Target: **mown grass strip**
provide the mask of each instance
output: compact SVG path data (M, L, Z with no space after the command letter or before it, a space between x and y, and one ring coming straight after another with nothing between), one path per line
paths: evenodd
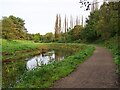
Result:
M36 69L23 74L21 77L20 82L19 82L13 87L18 88L48 88L53 85L53 84L56 80L60 80L59 79L68 75L73 71L74 71L77 66L84 61L90 56L91 56L95 48L92 46L86 46L86 48L85 48L74 55L70 56L65 59L61 61L57 61L51 64L41 66L41 67L36 68Z

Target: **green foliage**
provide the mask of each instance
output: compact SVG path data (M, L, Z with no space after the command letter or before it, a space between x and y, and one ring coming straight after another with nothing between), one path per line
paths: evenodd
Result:
M67 58L61 61L57 61L51 64L45 65L41 67L36 68L35 70L31 71L28 72L23 74L21 77L21 81L16 84L15 87L16 88L47 88L51 86L53 85L51 84L55 83L53 82L61 78L66 76L74 70L78 65L79 64L83 62L86 58L91 55L94 49L94 47L90 46L78 45L81 47L81 51L72 56L70 56ZM84 49L82 48L85 47ZM77 45L76 47L78 47Z
M119 2L110 2L108 3L104 3L99 10L96 10L90 14L89 19L86 20L87 25L83 28L82 26L78 25L74 26L74 28L65 30L65 33L61 31L61 16L57 14L56 17L55 28L55 32L54 36L52 33L46 33L46 35L30 34L28 34L26 29L24 25L25 25L24 20L18 17L12 16L12 15L8 17L3 17L2 21L1 19L0 22L0 26L2 22L2 37L6 39L25 39L34 40L36 42L58 42L62 43L71 42L93 42L97 40L106 40L110 38L111 37L115 36L118 32L118 19L119 21L118 12L118 6ZM68 23L64 23L66 24ZM65 26L66 29L66 25ZM1 25L0 27L1 29Z
M120 63L118 59L119 59L119 55L120 53L118 51L118 43L116 43L120 41L117 40L118 31L119 27L118 26L118 22L119 18L118 13L119 8L118 7L119 2L108 2L110 3L105 3L101 6L100 10L97 10L91 13L88 20L87 21L86 20L87 24L84 30L82 30L81 34L82 40L86 42L90 42L95 43L95 41L98 45L100 43L104 45L111 50L114 56L115 63L117 64L118 68L117 67L117 72L120 72Z
M78 25L77 25L72 29L68 29L68 31L64 33L61 33L61 37L57 38L56 42L63 42L61 43L68 42L90 42L88 43L95 42L97 40L102 40L104 41L109 39L110 38L115 36L118 32L118 22L119 18L118 13L118 6L119 2L110 2L108 3L104 3L99 10L95 10L95 11L90 13L89 19L86 20L86 24L87 23L85 27L83 28L82 26Z
M34 34L33 38L34 42L39 42L40 40L40 34L38 33L36 34Z
M87 21L86 20L87 24L85 28L81 33L82 39L88 42L94 42L94 41L99 39L104 40L106 40L116 35L118 31L118 2L110 2L108 3L109 4L105 3L101 6L100 10L97 10L91 13L88 20Z
M73 29L70 29L69 27L68 32L64 33L61 33L61 35L57 40L57 42L64 43L72 43L76 41L76 42L80 42L81 41L81 37L80 34L83 29L84 28L80 25L76 25Z
M96 33L92 28L91 30L91 26L89 27L90 26L87 27L83 30L81 32L81 37L82 41L87 42L91 42L95 41L97 37Z
M25 62L27 61L22 60L21 62L18 61L9 63L9 64L7 63L3 63L2 66L2 75L5 75L3 76L2 77L2 88L7 88L8 86L11 87L14 85L15 82L16 84L16 80L20 80L18 78L23 74L25 70L23 69L25 69L25 65L26 63Z
M13 39L27 39L27 30L24 25L25 25L24 20L20 19L22 18L17 17L10 15L12 16L7 17L3 17L3 18L1 22L2 22L2 38L10 40Z
M38 43L34 43L33 41L21 40L10 40L0 39L0 47L2 43L2 48L1 53L2 51L2 57L0 57L0 59L1 59L3 63L2 64L2 71L3 69L2 73L3 77L2 78L2 87L12 87L17 80L19 80L19 78L23 73L25 71L26 63L25 58L26 58L30 57L28 58L35 56L37 54L41 54L39 53L43 50L40 49L45 48L45 45L44 44ZM44 47L42 46L44 45Z
M67 75L73 71L77 66L79 64L84 61L87 57L91 55L94 49L93 47L89 47L85 45L82 46L78 44L61 44L62 43L69 43L76 42L74 43L87 42L92 42L99 41L96 43L100 42L112 51L114 56L115 62L117 64L118 68L117 67L117 72L120 73L120 65L119 56L120 52L118 51L119 47L117 42L118 26L118 2L109 2L108 4L104 3L101 7L100 10L97 10L91 13L88 20L85 22L87 23L85 27L79 26L81 25L76 25L73 29L69 29L68 32L59 34L58 25L58 20L56 20L56 31L54 36L52 33L46 33L46 35L34 34L28 34L27 31L24 26L24 22L25 21L20 18L12 16L6 17L2 17L4 18L0 21L0 25L2 22L2 37L8 40L2 40L3 45L2 49L4 50L2 51L4 55L12 55L12 59L16 57L16 52L27 50L34 50L39 47L40 44L34 43L35 42L60 42L60 44L51 44L47 44L48 49L50 47L57 50L59 48L69 50L70 48L75 49L75 50L72 51L76 51L76 47L80 52L75 54L75 55L67 57L66 59L62 61L58 61L51 64L45 65L36 69L32 71L30 71L21 76L21 81L16 84L15 87L24 88L22 87L34 88L38 87L41 88L45 88L50 87L53 83L55 81ZM12 40L15 39L25 39L34 40L34 42L29 42L18 40ZM104 40L104 44L103 43Z
M54 40L54 36L52 32L48 32L50 33L46 33L45 35L41 36L41 38L42 36L41 41L47 43L55 41Z
M41 43L34 43L33 41L21 40L11 40L13 41L2 39L3 40L0 39L1 42L2 40L1 44L2 42L2 46L1 49L2 47L1 53L2 51L2 56L0 57L3 61L4 62L14 61L18 60L18 61L27 57L33 57L33 56L38 54L41 53L42 49L48 50L49 48L45 45L47 44Z
M31 50L37 48L40 44L39 43L35 43L31 41L23 40L13 40L9 41L9 40L2 39L2 50L3 54L6 53L7 54L11 54L21 50Z
M68 30L68 34L67 39L71 41L69 42L77 40L81 38L80 35L80 34L83 29L83 27L79 25L76 25L74 28L69 31Z
M7 65L7 63L4 63L3 68L3 73L5 76L3 78L3 84L2 82L3 87L13 86L16 82L14 81L18 80L16 81L20 80L20 81L25 79L25 82L21 83L22 82L17 82L17 84L19 83L20 86L17 85L17 87L46 87L50 86L53 82L53 81L57 80L62 77L67 75L71 72L73 71L76 66L68 65L71 63L77 65L77 61L75 64L74 59L80 59L82 63L82 59L86 59L83 57L85 57L87 56L85 55L90 53L85 52L84 54L84 50L87 48L90 48L86 45L76 44L65 44L57 43L51 44L53 43L47 44L43 44L35 43L30 41L22 40L13 40L11 41L3 39L2 42L4 47L3 48L3 58L11 58L13 60L17 60L16 62L14 61ZM63 50L62 52L64 53L69 52L73 51L72 52L76 53L74 57L72 56L68 58L66 62L63 61L63 64L58 64L61 63L62 63L62 61L58 61L52 64L47 65L43 65L42 68L44 69L36 69L32 72L31 70L31 73L29 72L23 74L25 75L21 76L22 75L24 71L25 62L23 59L23 62L19 62L18 60L22 60L21 55L26 56L23 58L29 57L32 55L28 56L26 55L30 52L34 54L34 51L32 50L39 51L44 48L44 49L60 50L58 49ZM67 63L70 59L72 60L71 62L67 64ZM12 82L10 78L14 77ZM91 49L88 49L88 52L93 48L91 47ZM81 53L82 56L77 56ZM81 52L77 54L78 51L82 51ZM39 82L43 84L38 85ZM27 82L31 82L30 84ZM41 53L39 52L38 52L36 53ZM20 54L23 53L25 54ZM62 65L63 67L60 66ZM56 67L59 66L58 68ZM40 75L41 77L38 76ZM27 50L27 54L26 52ZM83 54L82 52L83 50ZM54 65L54 69L53 67ZM53 73L52 71L53 69ZM51 76L52 74L52 78ZM7 57L8 56L10 57ZM66 66L67 65L69 66ZM52 81L49 81L50 80Z

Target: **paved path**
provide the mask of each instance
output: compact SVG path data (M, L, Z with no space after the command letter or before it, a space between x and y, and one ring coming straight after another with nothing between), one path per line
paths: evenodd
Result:
M59 80L55 82L53 88L114 88L118 87L116 85L117 78L118 79L116 74L115 73L116 68L114 63L113 60L112 54L107 50L101 47L96 47L96 49L91 57L83 63L79 65L77 69L68 76Z

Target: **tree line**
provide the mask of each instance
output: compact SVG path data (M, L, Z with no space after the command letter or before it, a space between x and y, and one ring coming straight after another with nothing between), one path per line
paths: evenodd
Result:
M108 3L104 3L99 10L96 10L90 14L89 19L86 20L86 24L87 23L85 28L84 29L81 33L81 39L88 42L93 42L97 40L101 40L104 41L108 39L117 35L118 35L119 25L118 26L119 21L118 23L119 17L119 6L118 8L119 2L110 2Z
M18 17L15 17L11 15L12 16L6 17L2 17L4 18L0 21L2 24L1 23L2 27L2 38L9 39L9 40L12 39L26 39L27 37L27 30L24 25L25 25L24 20Z
M1 21L0 19L0 24L2 23L1 27L0 28L2 27L2 38L10 40L14 39L33 40L36 42L58 42L62 43L69 42L67 43L74 42L93 42L97 40L106 40L113 36L117 35L118 31L118 22L119 18L118 13L118 6L119 2L108 2L110 3L105 3L101 6L99 10L98 9L91 12L88 19L86 20L86 24L83 28L83 18L82 16L81 23L80 25L80 21L77 16L74 24L73 20L74 22L72 15L70 18L70 27L68 27L68 19L65 15L64 22L64 28L62 28L61 15L59 14L56 15L55 26L55 30L54 34L51 32L49 32L44 35L40 35L40 33L32 34L28 33L27 29L25 27L25 21L22 19L18 17L16 17L12 15L8 17L3 17Z
M86 24L83 28L83 24L82 25L79 25L77 24L78 22L76 18L76 25L72 28L68 28L67 33L66 30L66 26L65 29L64 33L61 33L61 38L59 38L58 42L88 42L92 43L90 42L101 41L99 40L103 41L108 40L110 38L118 35L119 25L118 26L119 18L119 10L118 8L119 2L110 2L108 3L104 2L104 4L100 7L99 11L98 9L96 9L90 13L89 17L90 18L86 19ZM82 19L82 24L83 22L83 21Z

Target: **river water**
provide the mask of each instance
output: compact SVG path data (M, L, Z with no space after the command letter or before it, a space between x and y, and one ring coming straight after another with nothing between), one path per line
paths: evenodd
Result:
M55 51L48 51L50 52L42 53L40 55L33 57L29 59L25 59L27 60L26 65L27 70L31 70L37 67L45 64L49 64L55 61L56 60L63 60L64 59L64 55L61 55L59 56L55 54Z

